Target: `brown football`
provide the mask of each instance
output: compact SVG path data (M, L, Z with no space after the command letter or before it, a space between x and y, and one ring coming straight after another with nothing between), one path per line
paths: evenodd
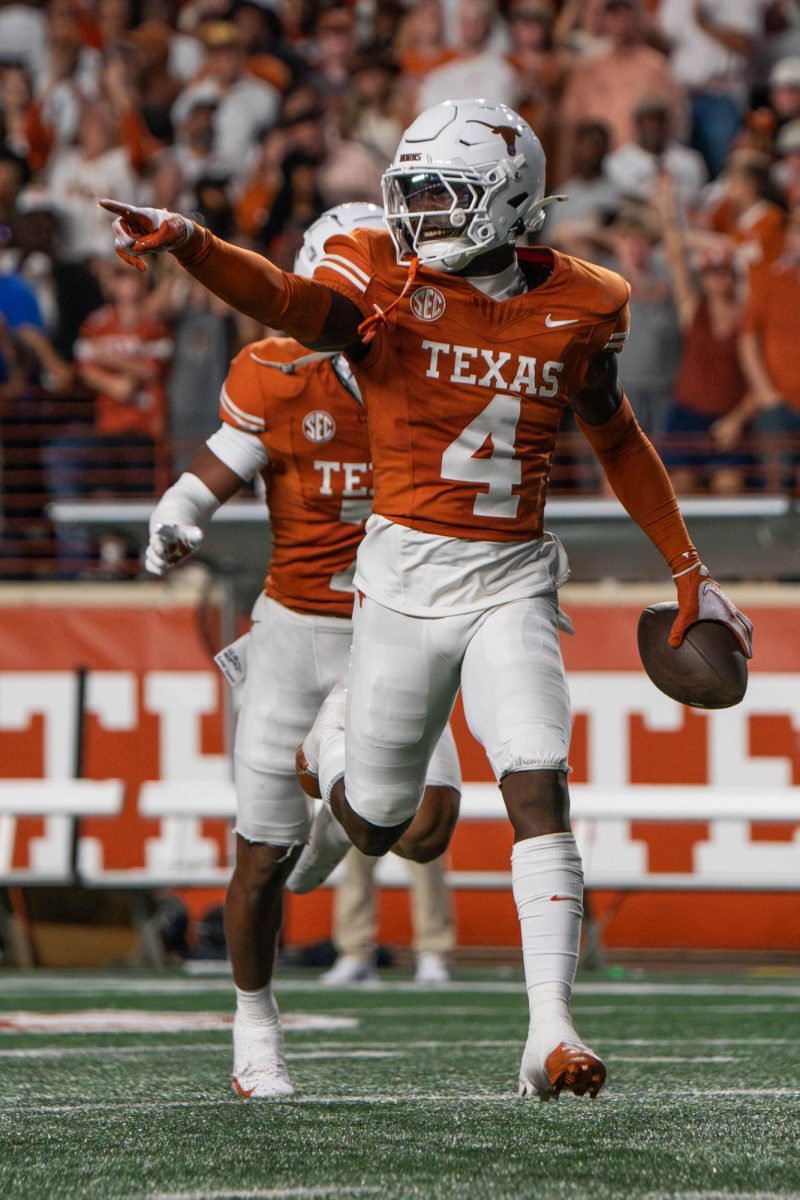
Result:
M667 639L679 607L673 601L650 606L641 613L638 626L638 648L645 671L656 687L670 697L688 706L710 709L728 708L738 704L745 695L748 679L747 662L735 635L723 623L708 620L700 621L691 626L682 645L676 649L670 646Z

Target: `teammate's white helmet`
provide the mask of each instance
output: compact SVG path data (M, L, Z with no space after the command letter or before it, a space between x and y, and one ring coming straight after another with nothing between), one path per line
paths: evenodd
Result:
M404 133L392 164L383 175L382 188L386 222L401 263L417 255L422 265L444 271L460 271L475 256L517 238L523 231L539 229L544 219L545 158L540 142L528 124L514 111L502 103L482 99L448 100L425 110Z
M324 245L327 239L337 234L347 234L358 228L386 228L383 210L375 204L363 202L348 202L329 209L306 230L301 247L295 259L294 273L310 278L323 255Z

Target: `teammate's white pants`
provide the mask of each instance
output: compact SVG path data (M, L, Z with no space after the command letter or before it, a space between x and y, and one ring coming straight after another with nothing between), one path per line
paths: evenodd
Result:
M484 747L498 781L508 772L533 769L566 769L571 727L571 709L559 644L556 593L506 603L475 613L434 618L411 617L386 608L367 597L356 604L347 700L345 782L349 805L373 825L390 827L409 819L419 806L431 753L449 717L460 684L469 729Z
M347 619L295 613L262 593L252 611L253 625L247 642L247 667L235 737L234 772L237 800L236 832L249 841L287 846L307 840L314 803L303 793L295 776L295 752L312 723L320 704L332 687L345 678L352 636L352 622Z

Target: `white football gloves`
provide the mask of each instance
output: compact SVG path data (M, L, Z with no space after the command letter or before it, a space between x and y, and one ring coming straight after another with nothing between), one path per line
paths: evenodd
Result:
M203 539L205 527L220 504L219 500L201 479L190 472L184 472L164 494L151 515L149 525L150 538L144 554L144 566L152 575L163 576L168 570L192 553Z
M152 532L145 552L144 563L146 570L153 575L162 576L171 568L192 553L203 539L203 531L196 525L158 524Z
M101 207L116 215L112 228L115 236L114 249L120 259L140 271L147 270L143 257L149 253L174 250L185 244L195 231L194 223L184 216L162 209L129 205L109 199L99 201Z

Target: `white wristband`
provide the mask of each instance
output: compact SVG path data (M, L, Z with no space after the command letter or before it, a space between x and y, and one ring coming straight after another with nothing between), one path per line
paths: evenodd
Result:
M696 570L704 570L702 562L698 561L685 569L672 575L673 580L677 579L687 574Z
M160 525L175 525L198 526L202 530L220 505L220 501L199 477L189 472L184 472L176 482L164 494L150 517L149 530L152 535Z

